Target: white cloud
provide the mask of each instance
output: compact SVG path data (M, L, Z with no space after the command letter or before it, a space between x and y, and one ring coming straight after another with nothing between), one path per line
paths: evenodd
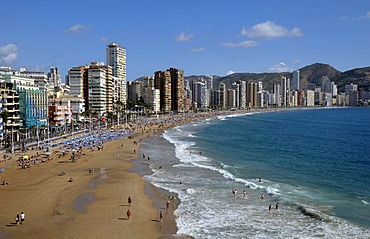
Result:
M225 47L238 48L246 48L255 47L260 45L260 43L253 41L242 41L244 42L234 43L224 43L221 45Z
M274 72L278 73L283 72L290 72L293 70L287 66L284 62L279 62L281 63L276 64L268 69L269 72Z
M14 44L8 44L4 46L1 46L0 49L0 64L3 64L7 66L11 66L13 62L17 59L18 55L18 47Z
M76 24L74 25L67 30L67 31L71 33L78 34L86 32L88 29L88 27L81 24Z
M189 50L192 52L202 52L206 50L202 47L198 48L195 48Z
M186 34L185 32L181 32L180 34L175 37L175 40L179 42L186 42L190 41L194 38L194 34Z
M296 27L290 30L280 25L274 24L276 23L269 21L265 21L267 22L260 23L253 26L249 29L245 27L242 28L241 33L241 34L250 38L256 38L273 39L285 37L298 37L303 36L303 32L298 28Z
M230 70L226 73L226 75L230 75L236 73L234 71Z
M370 19L370 11L369 11L364 15L359 17L360 20L366 19Z

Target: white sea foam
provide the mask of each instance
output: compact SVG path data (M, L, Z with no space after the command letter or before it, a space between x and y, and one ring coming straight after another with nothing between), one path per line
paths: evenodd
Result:
M193 194L196 193L196 190L191 188L187 189L186 188L186 192L189 194Z
M361 200L363 204L369 205L368 204L370 203L364 200Z
M188 137L195 138L198 136L191 135L193 134L188 134Z
M171 166L174 167L180 167L191 168L196 167L191 164L187 164L183 163L182 164L178 164Z

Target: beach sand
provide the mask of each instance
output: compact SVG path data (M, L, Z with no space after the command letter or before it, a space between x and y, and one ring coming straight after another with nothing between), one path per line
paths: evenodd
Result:
M5 179L10 185L0 185L0 238L127 238L179 238L178 234L174 236L177 230L173 212L176 208L176 202L169 209L165 208L168 194L143 180L142 175L150 172L147 160L136 154L140 146L140 139L160 133L165 129L194 120L199 119L199 115L195 117L187 117L167 122L160 127L156 125L148 126L144 129L137 127L131 139L127 137L105 143L102 151L85 149L84 154L75 164L70 161L70 154L60 158L55 154L51 155L52 160L43 163L38 161L36 165L31 164L31 168L21 169L18 165L17 159L25 154L20 152L13 153L12 160L7 160L0 165L5 171L0 173L0 183ZM25 212L25 222L21 225L15 224L15 216ZM159 222L159 210L165 211L163 223ZM131 216L128 221L126 214L128 208L131 212ZM129 207L127 199L130 195L133 203ZM37 151L28 151L27 156L35 155ZM89 168L94 168L94 172L90 173ZM209 117L209 115L203 115L200 117ZM62 170L65 174L61 175ZM73 181L69 182L70 177Z

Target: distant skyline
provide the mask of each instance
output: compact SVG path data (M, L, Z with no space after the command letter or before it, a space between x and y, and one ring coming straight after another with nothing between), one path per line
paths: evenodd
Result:
M2 0L1 9L0 66L11 66L14 70L24 67L30 70L48 72L51 66L59 67L63 81L70 67L89 64L94 61L105 62L106 45L113 42L125 47L127 51L127 79L131 81L145 75L153 76L155 71L176 67L184 70L185 76L196 75L217 75L224 76L231 73L251 73L292 71L313 63L326 63L341 71L370 65L370 1L366 0L349 1L345 0L304 0L300 1L288 0L253 1L249 0L184 0L90 1Z

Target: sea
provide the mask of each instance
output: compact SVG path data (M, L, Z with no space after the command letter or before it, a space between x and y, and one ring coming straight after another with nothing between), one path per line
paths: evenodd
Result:
M308 109L238 113L193 122L172 128L159 135L144 140L140 152L149 156L152 174L144 176L146 181L177 196L181 202L175 212L178 234L191 236L195 238L370 238L370 108L323 108L321 109ZM279 203L278 210L275 203Z

